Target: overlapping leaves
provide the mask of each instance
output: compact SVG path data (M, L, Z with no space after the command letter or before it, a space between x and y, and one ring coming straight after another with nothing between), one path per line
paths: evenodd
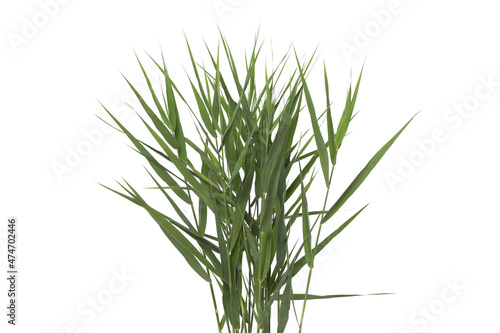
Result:
M142 96L131 83L127 81L143 109L139 117L152 137L139 139L106 108L117 129L127 136L135 149L147 162L152 182L150 186L165 198L168 209L153 208L128 182L119 183L121 191L107 188L143 208L158 224L165 235L199 276L210 283L219 331L226 327L229 332L271 332L271 307L279 305L276 323L279 332L283 332L290 317L293 301L346 297L359 295L315 295L294 293L291 281L305 264L312 270L315 256L319 253L363 211L364 207L321 240L317 227L329 221L356 191L408 124L404 125L373 157L331 207L318 211L311 210L307 193L315 179L317 167L328 189L331 185L331 177L353 116L361 78L361 74L353 90L349 88L339 123L334 127L332 112L337 103L331 104L326 66L324 72L326 96L326 108L319 107L314 103L306 80L315 56L303 64L295 53L288 52L270 73L266 67L262 88L258 84L262 79L257 73L262 45L256 42L251 52L245 59L245 72L241 77L226 39L221 35L222 45L214 52L207 47L211 66L201 66L195 59L188 42L189 59L194 76L189 78L189 91L192 97L183 96L170 76L164 61L153 61L163 79L161 91L155 89L141 62L139 64L147 84L150 96ZM304 113L313 130L302 134L297 131L299 117ZM288 65L292 54L296 67L288 79L283 79L284 70ZM184 131L185 120L194 119L196 133ZM302 237L296 240L289 239L295 227L300 228ZM222 73L220 58L225 58L229 66L229 73ZM326 119L326 136L322 135L321 125ZM219 288L220 293L214 292L214 286ZM189 103L190 98L195 102L193 107Z

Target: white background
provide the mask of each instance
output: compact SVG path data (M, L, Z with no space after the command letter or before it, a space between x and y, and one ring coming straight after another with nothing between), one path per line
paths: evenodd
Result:
M119 72L123 72L136 86L144 85L133 50L147 63L146 51L158 57L161 43L173 78L187 88L183 66L189 66L183 30L200 58L206 58L203 41L215 48L220 26L242 63L243 51L251 47L255 33L260 26L261 39L272 44L277 59L292 42L300 54L309 54L320 45L320 60L309 80L317 104L324 103L321 61L327 62L336 113L340 112L351 70L356 78L366 56L365 70L357 107L359 111L339 159L335 199L376 150L416 112L423 110L345 207L344 215L370 201L371 205L321 257L313 276L311 291L319 294L393 292L397 295L309 302L303 332L374 332L392 333L435 332L500 332L498 272L499 192L500 57L498 8L492 0L458 1L403 0L349 1L260 1L256 0L184 1L27 1L2 1L0 7L1 36L0 87L1 122L1 268L5 271L5 234L8 215L19 217L19 316L16 328L6 324L6 279L0 282L1 332L217 332L208 287L190 269L145 212L97 185L97 181L113 186L114 180L124 177L140 189L149 185L141 160L119 133L103 133L96 115L105 116L97 100L109 106L127 124L140 131L135 115L122 102L136 103ZM59 178L54 169L55 162L64 164L69 152L88 142L84 133L101 133L103 138L90 146L90 152ZM118 287L113 277L124 270L132 278L99 310L90 315L87 302L93 297L106 295L109 284ZM293 316L287 331L298 332ZM440 133L437 142L430 143L434 133ZM341 218L329 225L332 231ZM87 309L86 317L77 310ZM297 288L305 284L299 278Z

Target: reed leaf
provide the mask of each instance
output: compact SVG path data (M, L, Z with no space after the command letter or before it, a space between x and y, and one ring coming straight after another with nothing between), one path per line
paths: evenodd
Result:
M136 55L140 70L146 83L148 97L142 96L133 84L124 78L143 109L137 112L149 138L139 138L113 114L103 106L117 130L130 140L132 149L145 159L151 182L144 186L149 193L158 194L167 206L158 208L125 181L116 189L103 185L107 189L145 210L194 272L210 286L218 333L225 329L230 333L270 333L274 326L279 333L285 332L292 311L296 312L295 301L303 301L298 328L302 332L306 301L361 296L357 294L313 295L309 290L315 257L358 217L366 205L322 239L322 228L356 192L371 172L410 123L411 119L378 151L330 207L326 207L332 185L331 180L340 156L339 151L355 116L354 111L359 92L362 70L354 87L349 87L338 124L334 124L335 103L331 103L327 68L323 65L326 108L317 112L313 97L306 80L316 59L315 52L304 65L300 63L297 53L290 48L275 67L269 69L261 56L263 46L257 35L252 48L244 58L244 72L238 66L241 60L232 52L229 42L220 31L220 42L215 51L206 45L209 66L204 66L193 53L187 38L186 42L191 74L187 73L187 90L194 100L189 100L168 72L163 53L158 61L150 56L163 81L160 89L155 88L140 58ZM295 292L291 286L301 268L310 269L305 292ZM328 192L318 200L318 193L311 194L317 172L321 173ZM190 117L195 129L190 133L185 130ZM303 131L304 117L312 127ZM288 62L289 57L295 57L295 66ZM229 68L229 74L224 69L224 60ZM322 129L327 135L324 139Z

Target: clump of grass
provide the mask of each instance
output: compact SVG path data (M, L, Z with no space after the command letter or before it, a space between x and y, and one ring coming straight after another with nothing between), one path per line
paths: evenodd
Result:
M334 231L321 236L322 226L329 221L355 192L410 122L406 123L372 158L331 206L327 205L337 158L352 119L361 79L361 73L355 85L349 88L338 125L333 123L327 72L324 68L326 104L319 106L313 102L306 80L315 58L314 54L308 62L301 63L295 52L288 51L272 72L264 71L263 87L258 87L257 65L262 46L256 41L251 52L245 59L246 71L241 77L227 41L221 33L221 44L215 53L207 47L212 65L205 67L197 63L187 42L194 78L189 78L196 105L190 106L169 75L163 56L160 62L152 59L164 81L161 93L152 88L151 80L139 61L150 91L152 103L148 104L135 88L127 81L142 106L145 116L138 115L151 135L149 143L136 137L111 113L106 109L119 130L129 138L135 149L148 163L153 188L166 198L169 208L166 213L152 206L127 182L119 183L122 192L107 188L145 209L194 271L209 284L219 332L269 332L273 329L283 333L293 308L298 327L301 333L307 301L360 295L311 295L309 289L316 256L366 208L361 208ZM321 210L312 211L308 202L308 191L315 181L324 182L327 190ZM295 293L291 282L305 265L309 271L305 293ZM192 116L197 133L185 133L183 129L188 113ZM297 127L304 115L313 128L305 133L297 133ZM221 73L220 53L226 58L230 73ZM292 63L294 71L287 80L282 79L284 68ZM297 240L290 237L295 228L302 235ZM320 126L325 121L327 135L323 137ZM293 301L302 301L302 309L297 309ZM318 166L319 179L314 170ZM230 89L236 90L236 95L230 93ZM186 207L192 214L185 214Z

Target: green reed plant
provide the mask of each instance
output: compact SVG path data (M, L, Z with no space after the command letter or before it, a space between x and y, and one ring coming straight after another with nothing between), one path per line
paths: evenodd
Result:
M116 124L115 128L126 135L135 149L149 163L152 188L168 200L168 207L163 210L153 207L127 182L119 183L122 192L105 187L145 209L194 271L209 285L219 332L269 332L275 328L283 333L293 309L301 333L307 301L360 295L311 295L309 289L316 256L366 208L361 208L335 230L324 237L321 229L351 197L410 122L406 123L372 158L331 206L327 204L338 154L351 123L360 85L361 73L355 86L349 87L338 124L334 125L327 72L324 68L325 103L321 108L313 101L306 80L316 55L303 64L290 49L272 71L262 70L262 77L258 76L258 61L262 46L256 39L252 51L245 58L245 72L241 75L227 41L221 33L220 45L214 53L207 47L211 65L203 66L196 61L187 42L194 78L189 78L195 106L190 105L169 74L163 56L160 62L151 57L163 80L161 93L153 88L150 78L139 60L151 96L142 96L131 83L127 81L146 114L139 117L151 135L150 140L136 138L112 113L105 109ZM308 201L308 191L315 181L325 182L326 190L321 210L311 210ZM309 271L305 293L295 293L291 282L305 265ZM312 126L306 133L298 133L297 127L303 115ZM183 126L189 114L194 122L196 133L186 133ZM229 73L221 73L221 53L229 67ZM289 78L283 79L285 66L294 66ZM293 229L298 229L301 237L292 239ZM326 122L326 136L321 133L321 125ZM295 307L294 301L301 301L302 308ZM321 177L316 178L316 166ZM259 77L264 83L258 87Z

